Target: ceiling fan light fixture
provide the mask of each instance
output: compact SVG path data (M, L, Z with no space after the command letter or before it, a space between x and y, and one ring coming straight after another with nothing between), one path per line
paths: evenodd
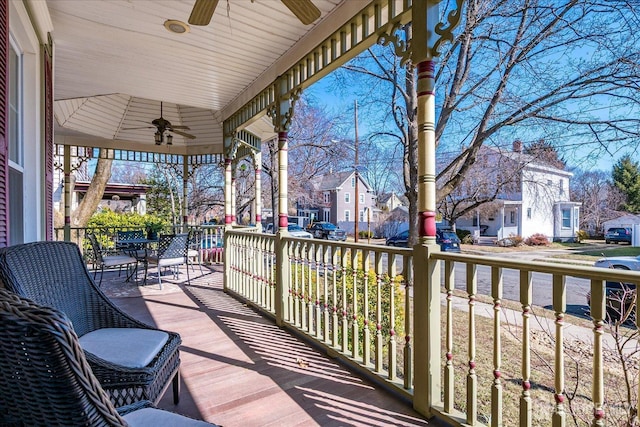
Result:
M177 20L173 20L169 19L171 20L166 20L164 23L164 27L169 31L176 34L182 34L190 32L190 28L189 25L181 21Z
M157 145L161 145L163 141L163 135L160 131L156 131L154 135L155 144Z
M171 134L167 134L166 141L167 139L167 145L172 145L173 137L173 135Z

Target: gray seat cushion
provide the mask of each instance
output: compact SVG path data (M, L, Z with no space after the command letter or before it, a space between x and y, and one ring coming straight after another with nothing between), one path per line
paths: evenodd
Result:
M106 256L103 256L104 267L112 267L120 265L131 264L138 262L136 259L130 256L124 255L110 255Z
M153 408L144 408L127 414L123 417L130 427L149 427L168 426L199 427L210 427L216 425L202 421L196 420L170 412Z
M148 329L128 328L103 328L88 333L79 338L80 345L85 350L102 359L118 365L134 368L141 368L149 365L168 340L168 333L161 331Z

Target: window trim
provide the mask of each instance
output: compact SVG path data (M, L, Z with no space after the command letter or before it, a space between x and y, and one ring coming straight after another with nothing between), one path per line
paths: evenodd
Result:
M13 158L11 150L13 142L9 141L8 148L9 150L7 158L8 158L9 167L24 174L24 153L25 149L24 144L24 54L14 37L10 34L9 37L9 55L15 54L17 58L17 65L18 67L17 76L12 75L12 79L9 79L9 94L11 91L11 85L16 83L16 101L18 105L14 109L11 104L11 96L8 97L8 108L9 112L14 111L17 116L17 129L15 129L15 136L17 140L16 144L18 151L16 155L17 161ZM12 124L12 120L8 120L8 127L11 128Z
M572 220L572 209L570 208L562 208L561 211L561 228L564 229L571 229ZM568 217L565 217L565 213L568 213ZM566 220L568 225L564 225Z

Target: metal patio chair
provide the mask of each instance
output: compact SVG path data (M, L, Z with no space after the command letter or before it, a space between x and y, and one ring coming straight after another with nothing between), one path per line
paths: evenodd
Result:
M60 310L71 320L92 370L116 407L144 400L156 404L169 386L173 383L173 400L177 403L179 399L179 356L180 336L173 332L163 331L140 322L123 312L108 299L91 278L77 245L71 242L48 241L23 244L0 249L0 283L7 289L40 304Z
M125 426L172 425L200 427L213 425L152 407L151 402L143 401L117 408L113 404L101 386L85 356L70 320L61 311L40 305L9 291L0 289L0 367L0 425L7 426L51 426L58 425L81 426Z
M100 268L100 280L98 284L100 286L102 282L105 269L119 268L126 267L127 271L127 276L126 281L129 281L137 271L137 267L139 259L131 255L119 253L113 253L106 251L98 241L94 233L88 232L85 234L90 243L94 258L94 281L98 272L98 268Z
M141 243L140 240L147 240L145 230L128 230L124 231L118 230L116 234L115 246L117 250L125 254L133 257L137 259L143 259L146 255L147 243Z
M187 258L192 269L192 271L195 271L193 266L194 262L197 262L200 270L201 275L203 275L202 262L202 230L197 230L191 229L188 234L188 249Z
M159 286L162 290L161 272L161 268L170 268L173 273L174 279L178 279L180 265L186 265L187 283L190 284L188 254L188 234L183 234L161 235L159 239L157 251L147 256L145 267L145 277L144 282L146 285L149 264L153 264L157 265Z

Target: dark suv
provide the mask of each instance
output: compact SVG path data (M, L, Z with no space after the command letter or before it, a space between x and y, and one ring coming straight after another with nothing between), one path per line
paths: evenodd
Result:
M307 231L311 233L315 238L321 239L336 240L345 241L347 236L346 231L339 228L335 225L331 223L327 222L319 221L321 222L315 222L307 227Z
M605 244L613 243L617 243L624 242L631 244L632 242L632 234L631 229L627 228L619 227L611 228L606 231L605 236Z
M436 243L440 244L441 251L448 252L460 252L460 241L455 232L448 230L436 229ZM409 232L410 231L406 230L389 238L386 241L386 245L390 246L407 247Z

